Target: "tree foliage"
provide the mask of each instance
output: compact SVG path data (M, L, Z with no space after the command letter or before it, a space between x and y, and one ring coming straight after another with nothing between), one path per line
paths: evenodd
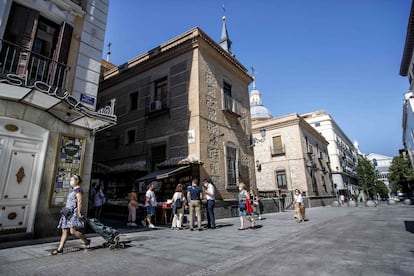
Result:
M361 156L358 158L357 171L357 176L358 184L372 199L373 195L377 195L377 191L376 184L377 182L379 177L379 173L371 162L372 161L368 160L365 156Z
M402 155L393 158L392 163L389 169L389 179L391 180L392 188L392 192L395 193L398 191L401 191L407 194L412 194L412 184L414 181L414 171L408 158Z

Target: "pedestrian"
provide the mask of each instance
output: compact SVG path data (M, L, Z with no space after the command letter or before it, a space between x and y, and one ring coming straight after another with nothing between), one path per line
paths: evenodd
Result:
M239 208L240 226L238 230L243 230L248 229L244 227L244 220L248 220L251 224L251 228L253 229L257 228L255 226L255 221L251 216L251 215L253 211L250 201L250 195L248 191L246 190L246 186L243 182L239 183L239 189L238 200L239 204L238 206Z
M100 184L98 189L96 191L94 199L95 218L99 220L101 215L104 202L105 198L105 195L103 189L103 184Z
M303 198L300 190L299 189L295 189L294 200L293 202L294 206L294 217L298 223L305 221L303 216L304 214L304 205L303 207L300 205L303 205Z
M53 251L51 255L55 255L63 253L64 246L69 234L71 234L80 239L84 242L85 248L89 248L91 241L85 237L85 235L77 229L84 228L84 223L83 219L84 217L81 213L83 192L80 186L82 180L79 175L73 175L70 179L70 186L72 190L68 195L65 207L62 209L60 219L57 228L62 229L62 232L60 242L58 248ZM65 210L67 212L62 212Z
M254 212L258 217L259 221L260 220L262 219L262 215L263 207L260 196L257 190L252 188L250 190L250 197L251 201L253 204L254 208Z
M130 192L129 192L127 196L128 200L128 212L129 210L127 226L136 227L137 227L136 220L136 210L138 206L138 196L135 188L133 184Z
M173 201L173 213L174 215L171 229L176 229L181 230L183 229L182 224L183 224L183 220L184 212L187 200L186 199L183 192L183 186L181 183L176 186L175 192L172 199Z
M189 200L189 212L190 218L189 222L190 226L190 230L193 231L194 219L194 215L198 216L197 217L197 220L198 230L202 232L201 223L201 209L202 191L198 184L198 180L197 179L193 179L192 184L188 189L187 193L187 197Z
M155 227L152 223L151 221L151 217L155 214L155 207L157 203L154 191L154 185L152 182L148 187L147 191L145 195L145 197L146 217L141 222L144 227L154 228Z
M345 204L345 197L342 193L339 198L340 200L340 205L343 207Z
M214 229L216 228L215 219L214 209L215 205L215 188L213 184L207 179L204 179L202 182L205 189L204 194L205 192L205 197L207 202L206 206L207 222L206 228Z

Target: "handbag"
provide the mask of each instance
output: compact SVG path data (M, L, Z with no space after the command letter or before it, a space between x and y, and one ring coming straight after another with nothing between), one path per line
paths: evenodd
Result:
M63 207L60 211L60 214L66 218L67 219L71 217L73 213L73 210L72 209L67 207Z

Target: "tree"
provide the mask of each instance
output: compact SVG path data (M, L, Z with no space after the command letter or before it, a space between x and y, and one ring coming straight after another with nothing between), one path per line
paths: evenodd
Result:
M376 195L377 191L375 184L376 184L379 177L379 173L371 162L372 161L368 160L365 156L361 156L358 158L357 171L357 176L358 184L365 192L370 198L373 198L373 195Z
M379 180L377 180L375 184L375 193L380 194L381 198L385 198L388 197L389 191L388 187L385 185L383 181Z
M397 190L407 194L412 194L412 189L414 181L414 171L408 158L402 155L393 158L392 163L389 169L389 177L391 181L392 185L392 192L397 194Z

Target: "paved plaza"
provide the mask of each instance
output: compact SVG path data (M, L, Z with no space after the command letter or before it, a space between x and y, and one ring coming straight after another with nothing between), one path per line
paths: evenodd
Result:
M120 239L125 242L126 248L114 250L102 247L104 239L94 234L87 235L92 239L92 249L82 250L80 240L68 240L64 254L52 256L50 252L58 246L58 237L52 242L12 247L0 250L0 275L85 275L93 273L97 275L292 275L414 275L414 206L400 204L393 207L383 203L376 207L319 207L306 209L309 221L298 223L294 221L292 212L265 214L264 219L256 222L260 228L238 231L240 221L237 217L217 220L217 229L200 231L173 231L165 227L149 230L140 227L135 230L124 231Z

